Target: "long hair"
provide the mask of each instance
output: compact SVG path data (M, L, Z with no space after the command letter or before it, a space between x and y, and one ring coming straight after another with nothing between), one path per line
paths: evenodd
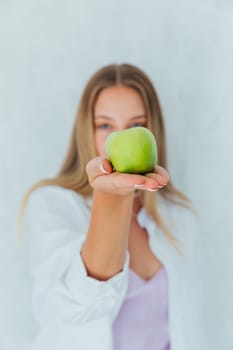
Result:
M93 123L94 107L99 94L104 88L120 85L130 87L136 90L140 95L143 100L146 110L148 129L150 129L156 138L158 149L158 164L168 170L167 158L165 126L161 107L157 93L149 77L140 69L130 64L110 64L96 71L87 83L80 100L69 143L67 152L60 169L54 177L40 180L31 186L22 198L19 209L19 225L22 227L23 214L31 192L42 186L49 185L55 185L72 190L86 198L92 195L92 189L89 184L85 168L88 161L97 156L94 145L94 128ZM141 197L142 203L148 213L160 228L170 242L177 248L177 240L168 229L164 220L159 213L157 205L158 202L157 193L147 192L141 191ZM159 190L160 195L165 199L177 205L192 209L191 201L188 197L174 187L170 178L169 184Z

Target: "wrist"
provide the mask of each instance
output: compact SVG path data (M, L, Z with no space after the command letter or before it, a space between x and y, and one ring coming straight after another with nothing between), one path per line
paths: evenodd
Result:
M130 191L124 191L112 192L96 189L94 189L93 192L93 199L96 198L102 198L103 200L116 201L121 201L123 200L128 201L132 201L132 198L133 200L135 194L135 190L134 189Z

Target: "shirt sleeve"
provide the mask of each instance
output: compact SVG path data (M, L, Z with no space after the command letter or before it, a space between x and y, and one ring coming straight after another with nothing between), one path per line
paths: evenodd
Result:
M33 314L40 327L46 332L46 325L54 326L54 322L60 322L70 328L99 320L108 319L112 322L118 311L127 289L128 279L129 255L128 249L122 271L105 281L100 281L88 275L80 253L84 241L86 237L87 219L83 210L83 204L78 205L78 201L74 199L71 190L64 189L57 186L45 186L31 193L25 212L25 228L28 256L29 272L33 282L32 298Z

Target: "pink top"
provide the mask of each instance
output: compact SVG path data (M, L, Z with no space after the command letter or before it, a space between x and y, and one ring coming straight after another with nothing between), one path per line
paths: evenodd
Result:
M169 350L168 320L167 295L167 275L164 266L147 282L131 270L129 270L129 282L127 294L116 318L113 323L113 332L114 350L127 350L131 349L136 350Z

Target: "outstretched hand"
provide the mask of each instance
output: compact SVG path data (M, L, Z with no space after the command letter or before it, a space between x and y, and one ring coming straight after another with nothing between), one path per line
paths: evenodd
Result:
M145 174L137 174L121 173L114 171L112 165L106 158L102 157L96 157L88 162L86 166L86 170L89 182L93 189L95 189L106 192L114 194L123 195L127 195L133 192L137 189L151 191L156 191L160 188L166 186L169 181L169 177L168 173L166 169L160 166L156 166L153 171Z

